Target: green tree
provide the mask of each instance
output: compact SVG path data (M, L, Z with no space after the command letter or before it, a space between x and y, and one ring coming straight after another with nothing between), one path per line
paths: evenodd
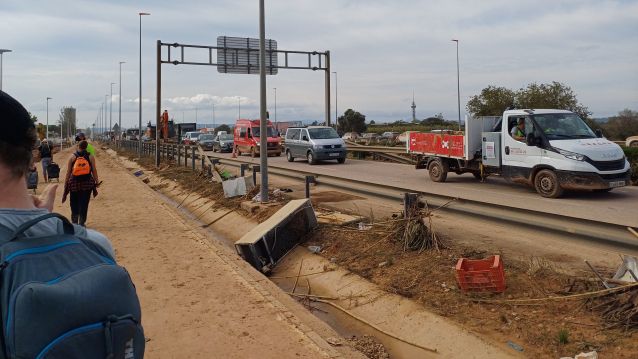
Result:
M532 83L528 85L526 89L519 89L516 93L516 105L520 108L524 108L537 109L541 108L552 109L560 109L569 110L579 115L581 118L586 119L591 115L588 108L579 103L573 90L567 85L555 81L550 84L540 84Z
M624 140L628 137L638 135L638 112L627 109L622 110L617 115L609 118L607 123L603 124L602 127L604 133L609 139L616 140Z
M338 129L341 132L355 132L362 133L366 131L367 127L365 123L365 115L351 109L347 109L344 113L344 115L340 116L337 121Z
M28 112L29 115L31 119L34 124L37 123L38 119L36 115L31 114L33 113Z
M216 127L215 130L216 132L223 131L227 131L225 132L230 133L232 132L230 127L228 125L224 124L221 125Z
M515 92L504 87L498 87L490 85L482 90L480 94L472 96L468 102L466 107L469 113L476 117L479 116L497 116L502 115L503 111L504 111L515 103Z
M369 124L371 125L375 125L377 123L373 120L371 120Z

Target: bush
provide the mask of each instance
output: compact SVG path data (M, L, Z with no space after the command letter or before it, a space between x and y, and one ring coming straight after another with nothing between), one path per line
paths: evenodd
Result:
M631 178L633 185L638 185L638 147L623 147L624 152L630 164L631 168Z

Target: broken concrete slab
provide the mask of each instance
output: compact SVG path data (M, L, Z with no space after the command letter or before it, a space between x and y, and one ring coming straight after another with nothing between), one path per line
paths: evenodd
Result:
M316 212L317 220L318 218L318 223L322 224L345 225L359 222L364 218L360 216L351 215L338 212Z
M317 220L310 200L305 199L291 201L275 213L271 217L254 228L235 243L235 248L240 256L258 270L267 274L289 251L297 245L304 235L317 225Z
M229 179L222 182L221 181L224 193L225 198L229 198L246 195L250 191L255 187L251 177L240 177L235 179Z

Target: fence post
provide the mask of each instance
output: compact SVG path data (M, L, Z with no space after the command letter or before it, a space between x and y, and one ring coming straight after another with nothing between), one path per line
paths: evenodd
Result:
M190 148L192 149L191 161L192 163L192 170L195 171L196 156L195 155L195 147Z
M177 153L177 165L179 166L181 163L181 150L180 145L177 145L177 149L176 147Z
M253 179L254 186L255 185L257 185L256 180L256 176L259 171L260 173L260 166L258 165L253 165L252 175Z
M404 193L404 218L409 218L413 216L417 213L418 209L418 193Z
M240 165L240 176L243 177L245 176L245 172L249 167L249 165L247 164L243 163L241 164Z
M310 197L310 184L312 183L316 183L315 178L314 176L305 176L305 198L309 199Z

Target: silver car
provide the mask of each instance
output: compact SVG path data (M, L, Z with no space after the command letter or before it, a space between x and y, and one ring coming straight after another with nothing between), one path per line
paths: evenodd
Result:
M293 162L296 157L306 158L309 164L314 165L320 160L337 160L338 163L344 163L346 159L346 148L344 140L339 137L337 133L333 128L326 126L311 126L306 128L292 127L287 129L285 140L285 150L288 162Z

